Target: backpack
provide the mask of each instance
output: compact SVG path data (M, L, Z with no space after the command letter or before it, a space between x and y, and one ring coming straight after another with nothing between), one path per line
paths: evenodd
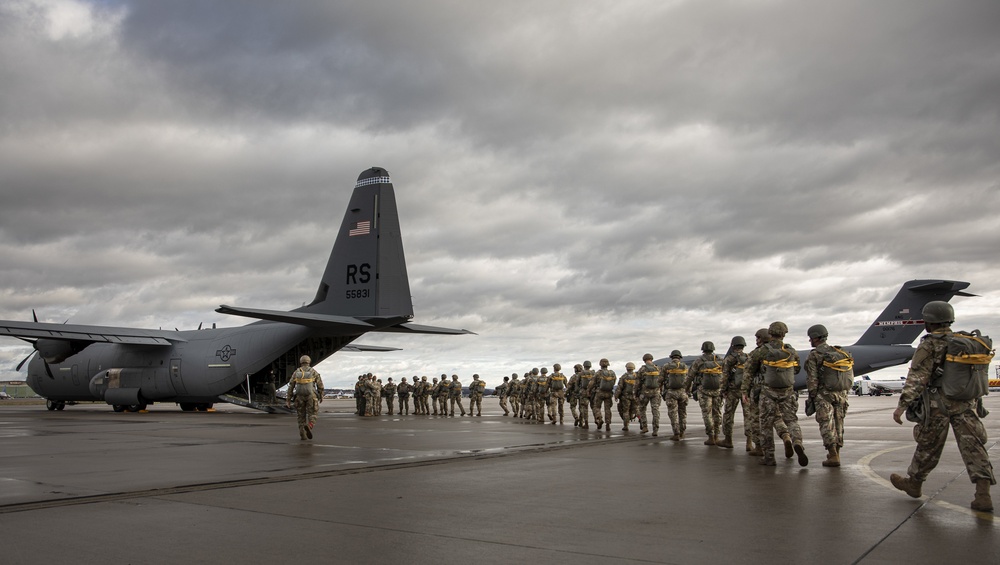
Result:
M610 374L599 376L600 381L599 385L599 389L604 392L608 392L613 391L615 386L616 382L614 375L609 373Z
M832 346L829 350L821 352L822 366L819 373L820 382L827 389L831 391L845 391L850 389L853 385L854 374L853 369L854 361L850 353L837 346Z
M718 356L713 354L711 359L703 359L704 363L699 370L701 378L701 387L707 390L720 390L722 383L722 367L718 360Z
M761 363L765 366L764 373L764 385L773 388L787 388L793 386L795 373L794 368L798 366L798 359L795 351L782 342L780 349L771 342L764 344L765 356Z
M988 374L988 367L995 354L991 339L987 336L982 336L978 329L971 332L956 332L942 337L948 345L939 385L945 397L955 400L969 400L976 399L988 394L989 381Z

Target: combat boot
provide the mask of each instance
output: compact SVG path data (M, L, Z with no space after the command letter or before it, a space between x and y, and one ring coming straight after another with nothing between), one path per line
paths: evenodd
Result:
M731 449L734 447L732 441L732 435L726 435L722 441L717 444L719 446L724 448Z
M605 431L610 431L610 424L609 422L605 424Z
M752 441L750 437L746 437L746 444L745 451L750 452L754 450L753 442Z
M300 426L299 429L300 436L300 440L305 440L307 439L305 430L307 429L303 426Z
M794 450L798 457L798 461L799 465L804 467L808 465L808 458L805 453L803 445L800 443L794 443Z
M680 441L680 435L676 433L674 433L669 439L672 441Z
M759 462L760 465L767 466L776 466L776 462L773 456L764 456Z
M840 467L840 460L838 451L836 447L832 447L828 449L828 455L826 460L822 462L822 465L828 467Z
M762 457L764 454L762 448L759 446L755 446L754 449L748 452L748 456L758 457Z
M679 435L679 439L682 440L686 439L685 438L685 431L681 431Z
M921 495L921 490L922 482L910 477L906 477L896 474L890 474L890 481L895 488L906 493L908 495L913 498L919 498Z
M988 479L978 479L976 482L976 491L974 499L971 504L972 509L979 512L993 512L993 506L990 493L990 487L991 481Z
M704 445L708 446L712 446L717 445L716 438L715 436L710 435L706 441L705 440Z
M786 459L790 459L794 454L794 448L790 434L787 433L782 435L782 440L784 444L784 452Z

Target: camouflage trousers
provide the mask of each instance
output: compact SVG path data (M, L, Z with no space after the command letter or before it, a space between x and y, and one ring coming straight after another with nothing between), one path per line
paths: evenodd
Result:
M842 447L844 434L844 421L848 407L848 395L846 391L837 392L824 390L820 390L815 397L815 418L818 424L824 447L828 450L835 446Z
M554 416L552 413L551 398L547 395L536 395L534 403L534 411L536 422L544 423L545 419L546 411L548 411L550 420L554 420Z
M722 419L722 432L725 437L730 437L733 435L735 415L736 409L742 405L742 395L739 389L731 389L722 395L724 405ZM742 412L744 424L744 434L748 437L752 437L749 427L746 423L747 421L747 411L744 405Z
M684 389L667 389L665 402L673 433L676 435L680 435L686 432L686 422L688 399L688 395Z
M365 392L365 416L374 416L376 413L375 399L373 393L369 393Z
M714 390L699 389L698 400L702 413L705 428L705 432L707 436L713 437L718 435L722 424L722 399L719 390Z
M930 407L925 422L914 426L913 432L917 447L907 473L916 480L923 481L938 463L947 439L949 427L953 430L960 453L971 481L975 482L984 479L995 485L996 481L990 459L985 447L987 436L985 427L975 412L977 400L965 401L949 400L937 393L929 393Z
M581 395L578 400L579 404L579 419L581 427L585 427L589 426L591 404L589 396Z
M592 408L596 424L600 427L606 423L610 424L611 420L613 397L611 392L598 392L594 398ZM603 408L603 417L602 414L602 406Z
M448 402L449 398L446 394L441 396L437 397L437 410L440 415L444 416L448 414Z
M763 435L761 432L760 404L758 399L755 403L752 389L749 393L749 402L744 406L745 426L750 429L749 437L759 446L763 446ZM774 424L774 431L779 438L788 433L788 429L782 420L779 417Z
M405 414L409 414L410 408L410 401L409 396L399 396L399 414L403 415L405 409Z
M620 416L623 422L623 428L627 429L629 422L636 416L637 410L636 402L631 393L627 394L622 394L618 401L617 408Z
M469 404L469 411L470 417L473 413L473 407L477 408L477 412L481 417L482 403L482 396L478 394L474 395L470 395Z
M304 435L304 428L309 424L315 424L317 417L319 405L318 399L314 396L296 395L294 401L295 407L297 414L297 421L300 433Z
M549 407L549 413L550 421L556 421L556 416L558 416L559 423L563 423L564 417L564 405L566 398L565 390L558 390L560 391L555 391L550 394Z
M510 413L510 409L508 403L508 397L505 395L501 395L499 400L500 408L504 411L504 415L508 415Z
M567 400L567 404L569 405L571 413L574 419L574 421L578 423L580 419L578 407L580 405L579 396L575 393L568 396Z
M522 417L530 419L534 419L535 408L535 399L533 395L525 395L522 399Z
M456 404L462 416L466 415L465 414L465 410L462 404L462 400L461 396L450 396L450 415L454 417L455 411Z
M659 428L660 418L660 406L661 398L658 390L644 390L639 397L638 415L641 429L648 430L646 410L648 404L651 414L653 433L657 433Z
M388 415L394 415L394 405L395 395L385 397L385 401L387 405Z
M762 431L762 449L765 458L774 459L774 436L771 430L775 428L775 422L779 419L783 421L794 444L802 444L802 432L797 420L798 400L792 387L778 389L764 386L760 395L760 424Z

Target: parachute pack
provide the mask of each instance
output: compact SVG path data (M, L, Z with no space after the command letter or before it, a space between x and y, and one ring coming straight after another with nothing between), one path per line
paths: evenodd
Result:
M699 371L701 378L701 387L707 390L717 390L721 388L722 384L722 367L717 356L713 354L711 359L706 359Z
M941 336L947 342L947 351L938 385L944 395L948 398L956 400L972 400L988 394L988 367L995 354L990 337L981 335L978 329L971 332L956 332L949 336Z
M853 371L854 361L850 353L837 346L832 346L829 350L822 352L822 367L819 372L820 382L829 391L845 391L850 389L853 385L854 372Z
M780 348L770 342L764 345L766 349L765 357L762 363L765 367L764 374L764 385L773 388L787 388L793 386L794 382L795 369L798 365L798 360L796 352L783 343Z

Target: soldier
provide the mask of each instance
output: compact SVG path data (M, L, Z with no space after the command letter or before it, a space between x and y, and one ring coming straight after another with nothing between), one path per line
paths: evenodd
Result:
M758 457L763 456L763 445L764 437L760 414L760 395L763 385L763 373L764 365L760 365L759 369L753 373L748 372L744 369L744 380L741 386L741 391L747 411L747 421L751 429L750 433L755 445L748 455ZM782 440L784 444L784 453L786 458L791 458L794 454L791 438L787 428L781 418L776 418L774 425L774 431ZM761 328L755 332L756 348L750 355L764 347L770 338L767 328Z
M986 416L981 397L988 393L988 366L993 357L992 342L977 331L970 333L952 331L951 326L955 319L953 306L943 301L930 301L923 307L922 314L928 334L923 337L912 359L905 384L893 416L895 423L902 424L901 417L910 403L922 397L924 418L913 427L917 446L905 477L893 473L890 478L893 486L915 498L921 496L921 484L938 463L951 426L968 474L976 489L971 508L979 512L993 512L990 488L996 481L989 455L986 450L987 432L980 418Z
M374 377L373 379L375 383L375 389L373 394L374 398L375 406L375 410L374 415L381 415L383 410L383 396L384 396L382 391L383 387L381 379Z
M522 397L522 401L524 408L524 417L532 421L535 421L535 397L536 381L538 374L538 368L533 368L531 372L525 374L524 392Z
M388 415L394 415L394 403L397 389L397 385L394 384L390 376L382 390L383 397L385 397L388 410Z
M456 405L459 407L461 416L465 416L465 411L462 402L462 385L458 378L458 374L452 374L452 382L448 385L448 389L451 407L449 416L454 417L454 409Z
M723 361L723 382L721 392L721 397L724 403L722 423L722 428L724 439L718 442L719 446L730 449L734 447L732 439L736 409L742 405L742 396L741 389L745 367L748 356L744 351L747 341L741 336L733 336L730 347ZM746 450L751 451L753 447L750 432L750 428L747 424L747 416L746 407L743 406L744 433L746 438Z
M612 402L616 380L616 375L614 371L609 368L609 361L605 358L600 360L601 369L597 371L594 377L595 381L592 385L595 389L593 404L593 409L595 421L598 430L604 425L606 431L610 431L611 413ZM602 419L601 410L602 406L604 414Z
M364 382L365 408L365 416L374 416L377 410L376 403L376 398L375 391L376 385L375 381L376 377L370 373L366 375Z
M568 379L566 390L566 395L570 408L571 413L574 419L574 426L577 427L580 425L580 415L578 410L580 395L579 386L580 374L583 369L581 364L574 365L574 374Z
M495 388L495 393L499 398L500 406L504 412L504 416L509 415L510 411L508 405L508 399L510 392L511 385L509 379L511 378L505 376L502 384ZM514 374L515 378L516 374Z
M565 376L561 372L561 365L557 363L553 365L553 373L549 378L549 385L550 397L548 406L549 408L549 416L552 424L556 425L556 412L558 415L558 423L563 425L564 419L564 404L566 396L567 380Z
M589 430L589 417L593 398L596 389L595 385L597 381L594 379L595 373L591 368L592 364L588 359L583 364L583 368L580 374L579 389L580 419L580 426Z
M421 384L421 392L420 399L422 407L422 415L430 415L430 403L429 399L433 389L433 383L429 383L426 376L422 376L420 380ZM435 406L435 415L436 413L436 404Z
M521 405L520 399L522 383L518 379L517 373L512 373L508 391L508 398L511 403L511 407L514 417L520 417Z
M768 329L769 341L755 350L748 358L747 369L751 375L763 370L763 385L760 396L760 419L763 438L762 448L763 454L762 465L775 466L773 431L777 419L782 419L786 426L800 465L805 466L809 463L802 444L802 434L796 415L798 406L794 388L794 377L800 370L797 351L782 341L788 330L787 325L780 321L771 323Z
M546 413L549 409L551 400L549 387L550 385L550 380L547 367L541 367L540 374L535 378L534 399L535 421L539 423L544 423ZM549 413L550 420L554 421L554 415Z
M714 353L715 347L713 342L705 341L702 345L702 355L693 362L689 369L688 377L684 386L689 390L696 381L700 381L698 388L698 401L702 412L707 438L704 444L710 446L717 445L717 440L722 422L721 388L722 384L722 370L721 359Z
M637 373L639 384L637 391L638 404L638 412L641 429L641 433L645 433L649 430L646 415L646 406L650 405L653 429L652 436L658 436L660 417L660 402L664 384L664 380L660 370L653 362L653 355L647 352L643 357L644 365L640 367Z
M661 367L665 383L665 388L663 396L666 403L673 434L669 439L673 441L683 440L686 429L686 416L688 400L686 389L686 381L688 369L687 365L682 362L682 354L678 349L670 352L670 360Z
M438 411L441 416L449 416L448 401L451 395L451 386L447 379L446 374L442 374L439 380L436 397L438 404Z
M485 389L485 382L479 379L479 375L474 373L473 380L470 384L469 389L470 406L469 411L470 418L473 414L473 407L476 407L476 416L481 417L482 400Z
M634 371L635 367L634 363L628 362L625 367L626 371L619 379L614 396L618 403L618 412L623 421L623 431L627 431L630 420L635 416L636 411L635 404L636 406L635 397L638 390L638 378Z
M406 377L402 377L399 385L397 385L397 393L399 400L399 415L409 415L410 407L410 400L409 400L412 389L411 385L408 384Z
M813 349L807 358L805 365L809 397L815 408L815 416L824 445L828 452L827 459L822 462L823 467L840 467L840 450L843 445L844 423L848 406L848 392L853 384L853 359L850 354L839 347L827 344L828 330L822 325L814 325L806 331Z
M356 415L364 416L366 411L366 404L364 392L365 392L365 375L359 375L354 388L354 395L356 402Z
M312 431L316 422L319 405L322 401L324 389L320 374L310 367L311 359L308 355L302 355L300 359L300 367L295 370L289 383L288 391L286 399L286 407L290 407L292 401L294 398L297 415L298 428L301 440L313 439Z

